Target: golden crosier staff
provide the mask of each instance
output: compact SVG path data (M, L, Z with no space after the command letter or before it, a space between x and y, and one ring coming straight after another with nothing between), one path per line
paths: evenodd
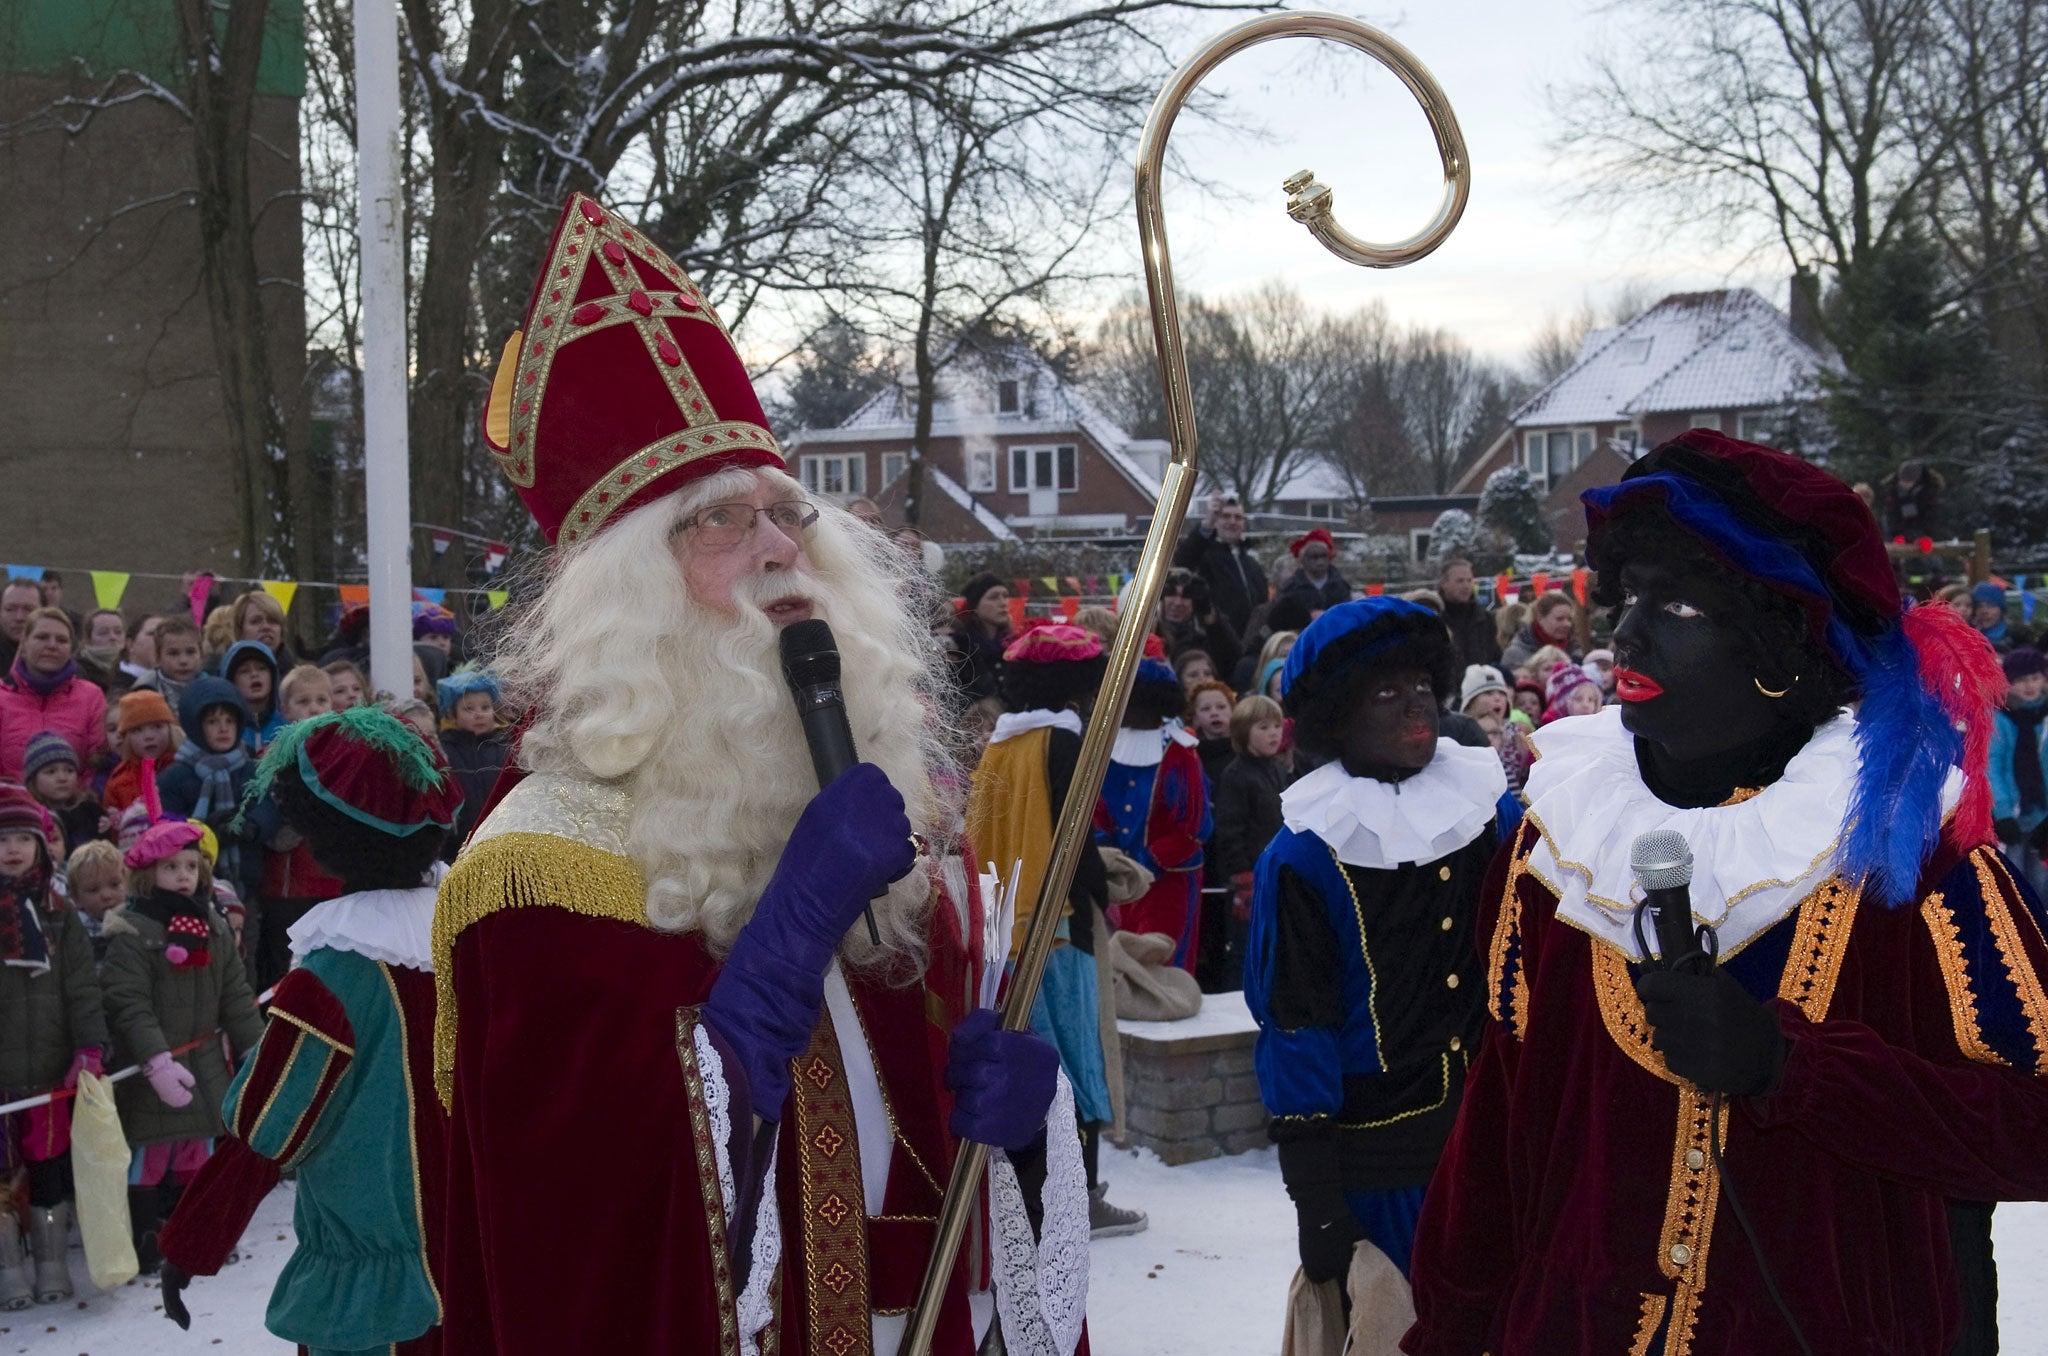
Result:
M1404 46L1370 26L1334 13L1281 13L1251 20L1218 34L1180 66L1156 100L1145 125L1136 172L1136 206L1172 453L1142 553L1128 612L1118 631L1056 829L1051 858L1005 1001L1003 1029L1022 1030L1027 1023L1106 770L1110 750L1141 659L1145 627L1129 620L1149 616L1155 605L1195 487L1198 443L1161 203L1160 182L1166 144L1177 114L1207 73L1243 48L1278 38L1304 36L1333 40L1365 52L1397 75L1419 102L1432 130L1444 170L1446 190L1433 218L1418 234L1389 246L1362 241L1334 220L1331 191L1303 171L1285 180L1289 213L1340 259L1367 267L1394 268L1430 255L1453 231L1469 197L1469 164L1455 115L1432 74ZM970 1141L960 1145L940 1216L934 1247L898 1356L927 1356L942 1297L986 1163L986 1146Z

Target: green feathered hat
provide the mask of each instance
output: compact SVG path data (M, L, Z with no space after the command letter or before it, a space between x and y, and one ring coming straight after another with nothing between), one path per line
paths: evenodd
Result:
M266 751L243 797L244 809L268 792L277 774L289 765L312 794L356 821L395 837L405 837L431 826L451 828L463 801L461 790L441 754L405 722L376 706L360 706L308 718L285 727Z

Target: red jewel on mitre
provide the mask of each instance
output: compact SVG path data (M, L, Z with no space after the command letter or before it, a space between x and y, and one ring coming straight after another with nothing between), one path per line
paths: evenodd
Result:
M505 344L483 424L488 448L550 541L570 549L625 513L719 470L737 466L787 468L739 356L712 307L674 261L629 225L583 194L571 194L555 230L521 330Z

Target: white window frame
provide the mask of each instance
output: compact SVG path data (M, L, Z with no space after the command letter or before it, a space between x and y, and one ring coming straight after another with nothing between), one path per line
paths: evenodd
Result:
M1688 416L1688 429L1697 428L1702 428L1718 432L1723 431L1723 422L1721 416L1717 411L1706 413L1694 413Z
M1773 427L1781 417L1777 410L1759 410L1751 412L1739 412L1737 416L1737 437L1744 441L1762 442L1773 433Z
M1428 561L1431 544L1431 528L1412 528L1409 532L1411 548L1411 563L1422 564Z
M968 449L965 455L965 471L967 478L967 490L977 493L995 493L998 488L998 472L999 450L993 447Z
M1631 423L1624 423L1615 425L1613 438L1632 452L1639 446L1641 433L1638 426Z
M1003 379L996 382L996 409L998 414L1007 415L1015 415L1022 412L1022 382L1016 379Z
M886 451L880 454L880 474L878 488L885 488L899 479L906 473L909 459L909 453L900 451Z
M856 497L866 494L866 453L853 452L834 454L804 454L800 459L800 481L809 493L847 497ZM831 485L836 470L838 487Z
M1061 494L1078 493L1079 448L1077 444L1013 444L1008 448L1009 491L1014 494L1028 494L1035 490L1055 490ZM1049 456L1052 484L1038 484L1039 472L1043 468L1039 460L1041 454ZM1063 469L1071 471L1070 483L1060 484ZM1061 453L1067 454L1065 469L1061 465ZM1021 477L1017 474L1021 463L1027 473Z

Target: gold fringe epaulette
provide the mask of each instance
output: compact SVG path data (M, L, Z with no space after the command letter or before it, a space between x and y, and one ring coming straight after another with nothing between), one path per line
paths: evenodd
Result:
M544 832L506 832L472 844L448 873L439 887L432 927L432 943L437 1002L434 1043L434 1082L444 1109L451 1105L457 1030L452 953L462 931L494 913L510 908L552 907L584 915L647 926L644 879L632 859L568 838Z

